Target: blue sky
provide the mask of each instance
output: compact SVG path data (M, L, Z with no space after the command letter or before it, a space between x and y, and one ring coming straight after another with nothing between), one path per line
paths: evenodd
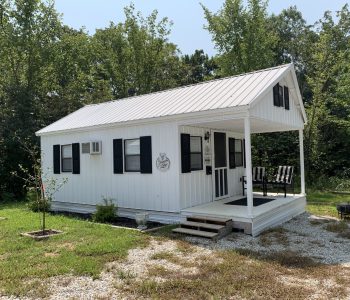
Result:
M210 55L214 55L216 52L209 33L203 27L206 22L204 18L203 11L199 3L201 2L212 11L217 11L222 5L225 0L138 0L134 0L135 7L145 16L149 15L153 9L157 9L160 17L167 17L174 22L169 40L178 45L180 50L185 54L193 53L195 49L202 49ZM56 0L56 9L63 14L63 19L64 23L72 27L77 28L85 27L89 33L93 34L96 28L102 28L107 27L110 21L117 23L124 20L123 6L124 7L130 4L131 0ZM342 0L270 0L268 12L278 14L283 9L295 4L303 14L308 23L312 24L323 16L323 13L327 10L336 11L350 1Z

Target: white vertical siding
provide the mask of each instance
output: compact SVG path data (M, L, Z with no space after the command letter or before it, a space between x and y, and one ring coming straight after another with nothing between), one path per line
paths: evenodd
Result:
M42 162L44 170L48 170L48 174L58 179L66 178L69 180L55 196L55 201L94 205L101 202L102 196L114 198L119 207L170 212L179 212L179 184L178 143L178 127L172 123L144 126L138 126L89 131L58 135L41 136ZM152 164L153 170L152 174L141 174L137 172L120 174L113 174L113 138L129 139L147 135L152 136ZM81 174L77 175L69 173L52 174L53 160L52 145L57 144L64 144L88 142L92 140L102 140L102 155L80 154ZM156 160L161 152L166 153L171 162L170 169L166 172L159 171L156 167Z
M294 93L292 93L292 89L295 88L291 83L291 78L288 77L280 81L281 86L289 86L290 96L290 110L287 110L283 107L278 107L273 105L273 92L272 88L259 102L250 109L251 116L254 116L268 120L276 123L288 125L289 128L295 130L303 127L304 123L301 111L296 105L298 102Z
M213 181L212 175L206 175L205 165L203 161L203 170L195 171L188 173L180 174L180 203L182 209L206 203L213 201ZM239 167L234 169L228 169L228 180L229 196L237 195L242 192L240 181L240 177L244 174L244 167ZM186 133L195 136L202 136L203 142L203 149L204 147L204 133L211 130L210 129L197 127L185 126L180 126L180 133ZM243 138L241 135L226 131L227 137ZM227 155L228 153L228 141L227 143ZM181 162L181 157L179 157L179 161ZM180 141L179 143L179 150L180 148Z

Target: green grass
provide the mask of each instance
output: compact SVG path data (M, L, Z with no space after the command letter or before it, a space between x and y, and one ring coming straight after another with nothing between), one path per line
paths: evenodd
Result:
M336 208L336 204L344 202L350 202L350 195L344 194L338 194L327 192L308 192L307 195L307 210L311 213L317 215L326 215L330 216L337 217L338 215Z
M125 257L130 248L147 244L147 237L137 231L125 229L118 229L103 225L61 216L47 215L47 228L62 230L64 234L52 237L44 241L36 241L30 238L20 236L20 233L39 229L40 215L27 210L24 204L0 204L0 217L7 217L7 220L0 220L0 295L2 288L4 293L16 295L22 295L27 294L29 290L35 289L43 296L45 292L39 288L41 279L63 274L88 275L97 278L107 262L121 259Z

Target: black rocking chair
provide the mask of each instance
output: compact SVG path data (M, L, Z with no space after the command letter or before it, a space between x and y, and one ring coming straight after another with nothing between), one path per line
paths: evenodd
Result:
M293 193L294 195L294 182L293 177L294 167L292 166L279 166L277 172L274 177L275 178L271 181L267 181L266 187L267 189L267 184L271 184L274 187L282 187L284 191L284 197L286 197L287 189L288 186L292 187Z
M252 181L253 187L256 186L257 186L261 187L263 192L263 196L267 196L267 186L266 184L267 182L265 174L265 167L253 167L252 170ZM243 197L244 195L245 197L246 183L246 176L242 176L241 180L242 184Z

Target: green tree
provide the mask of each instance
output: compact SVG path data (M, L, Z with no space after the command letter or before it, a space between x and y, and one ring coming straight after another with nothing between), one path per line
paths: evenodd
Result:
M45 66L51 58L51 45L57 39L57 35L60 29L60 21L51 1L43 3L37 0L26 1L22 0L11 1L1 0L0 64L4 71L1 75L0 82L1 89L0 96L2 118L2 124L0 133L3 147L2 151L4 155L0 177L0 181L4 182L6 190L18 192L22 191L22 183L17 180L9 180L10 173L16 169L19 162L29 168L31 163L26 154L21 151L18 143L14 138L15 133L23 139L28 138L34 143L35 139L33 133L38 127L38 121L35 117L40 106L40 87L46 76Z
M144 18L140 13L136 13L133 5L125 8L125 13L126 19L124 23L115 24L111 23L109 27L104 29L99 29L93 37L93 45L96 55L95 74L97 78L109 81L113 97L117 99L129 96L142 94L157 91L176 86L180 76L180 60L178 56L179 52L176 46L167 40L170 30L171 24L166 17L158 21L158 15L157 11L153 11L150 16Z
M218 68L214 58L209 58L208 54L205 54L203 50L195 50L194 54L190 55L184 55L182 58L182 69L184 73L183 80L182 84L191 84L201 82L212 79L216 77L216 72Z
M214 43L219 52L218 62L222 75L232 75L273 66L276 64L273 50L277 42L277 37L274 31L272 31L269 25L267 11L267 2L260 0L247 0L247 7L243 7L243 0L226 0L221 10L217 13L212 13L203 5L205 16L208 23L207 28L211 34Z
M314 46L312 57L310 62L312 70L308 75L307 80L312 92L312 97L309 105L307 109L309 117L309 122L306 133L306 142L307 166L310 171L316 170L318 174L320 170L329 175L342 175L349 172L348 150L350 137L349 134L349 100L347 90L347 80L349 61L350 29L350 13L347 4L337 13L338 23L334 22L331 12L326 12L323 18L319 22L318 29L318 39Z

